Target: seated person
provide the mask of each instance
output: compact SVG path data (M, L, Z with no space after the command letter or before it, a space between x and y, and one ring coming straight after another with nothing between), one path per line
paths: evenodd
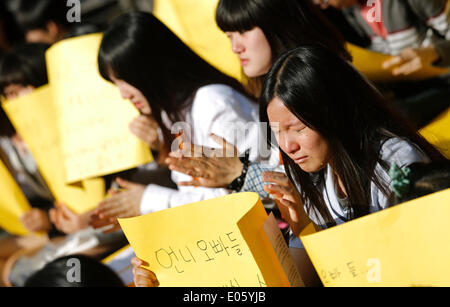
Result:
M346 22L336 26L342 26L344 34L349 33L343 25L349 26L362 38L358 41L366 42L362 47L376 52L393 55L392 59L384 63L380 69L391 69L394 76L409 75L427 66L450 67L450 26L447 6L449 1L443 0L432 0L428 1L414 0L401 1L391 0L376 0L372 1L358 0L313 0L324 9L331 7L341 11ZM450 73L442 76L421 81L413 82L381 82L377 85L388 95L393 95L394 103L411 119L421 128L450 106ZM355 41L353 37L348 40Z

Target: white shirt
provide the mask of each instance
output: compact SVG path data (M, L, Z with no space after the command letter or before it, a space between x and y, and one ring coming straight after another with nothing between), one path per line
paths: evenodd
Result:
M263 127L259 123L259 117L258 106L240 93L228 86L216 84L200 88L197 92L191 108L186 115L186 123L166 126L171 127L182 127L184 132L183 136L189 138L193 144L215 148L219 147L210 137L211 133L224 138L230 143L235 145L241 154L250 149L249 160L253 162L269 163L274 166L279 165L279 154L267 148L267 139L262 131ZM178 190L168 188L153 184L149 184L146 188L141 201L141 214L146 214L178 206L226 195L232 191L221 188L187 187L178 185ZM184 181L191 181L192 177L172 170L172 180L176 183ZM243 133L244 125L247 129L247 133Z

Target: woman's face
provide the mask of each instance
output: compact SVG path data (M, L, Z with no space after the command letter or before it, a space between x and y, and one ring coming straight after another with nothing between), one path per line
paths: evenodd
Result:
M142 114L147 115L151 115L152 112L150 104L146 98L142 93L142 92L130 84L123 80L115 78L114 76L110 76L110 78L114 84L118 87L121 94L122 98L129 100Z
M324 168L330 161L330 151L328 143L321 135L304 124L293 114L289 110L280 99L276 97L270 103L267 109L270 126L275 135L280 148L305 172L316 172Z
M7 100L11 100L26 95L30 93L35 89L34 87L30 85L26 86L18 84L10 84L4 88L4 95Z
M272 65L272 54L270 45L264 33L259 27L256 27L251 30L240 33L241 32L226 32L226 33L230 40L232 45L232 51L239 56L245 75L251 78L262 76L268 73Z

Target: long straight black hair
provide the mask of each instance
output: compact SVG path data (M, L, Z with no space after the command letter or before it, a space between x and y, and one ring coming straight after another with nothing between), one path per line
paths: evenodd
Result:
M131 12L121 16L113 22L104 34L98 57L99 70L101 75L107 80L111 81L110 76L123 80L140 90L152 106L152 114L163 131L164 141L164 148L160 148L166 153L170 150L170 144L175 138L165 126L161 118L162 110L166 113L172 123L185 120L186 111L191 105L198 89L209 84L225 84L245 94L243 86L236 80L224 74L205 61L186 45L160 21L150 13L138 12Z
M346 48L344 39L338 31L325 17L319 9L308 0L220 0L216 12L216 21L220 29L225 32L243 32L258 27L263 31L269 43L272 53L273 64L280 55L289 50L303 45L318 44L328 48L333 52L346 60L351 61L351 56ZM264 76L246 79L250 90L255 96L259 97Z
M417 133L415 128L388 105L382 96L352 65L322 46L303 46L287 52L278 59L266 77L260 102L260 114L262 122L268 122L267 107L274 98L278 97L291 112L308 127L317 132L326 140L330 148L333 170L342 181L347 192L353 215L349 218L357 218L369 214L370 194L370 183L373 182L388 197L390 193L388 185L375 173L375 168L378 163L386 170L391 166L381 160L380 152L384 142L393 137L403 138L417 145L434 161L443 160L443 156ZM287 154L282 152L287 174L291 180L298 188L308 213L318 213L326 224L333 225L333 220L328 210L320 190L316 187L314 177L323 176L323 170L315 174L305 173Z

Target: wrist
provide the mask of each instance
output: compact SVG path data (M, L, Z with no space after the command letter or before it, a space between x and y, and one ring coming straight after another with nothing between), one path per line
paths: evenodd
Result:
M241 171L239 175L227 186L227 189L235 191L240 191L245 183L245 179L247 174L248 167L250 163L249 160L249 150L247 150L244 157L238 158L240 159L242 168L240 166Z

